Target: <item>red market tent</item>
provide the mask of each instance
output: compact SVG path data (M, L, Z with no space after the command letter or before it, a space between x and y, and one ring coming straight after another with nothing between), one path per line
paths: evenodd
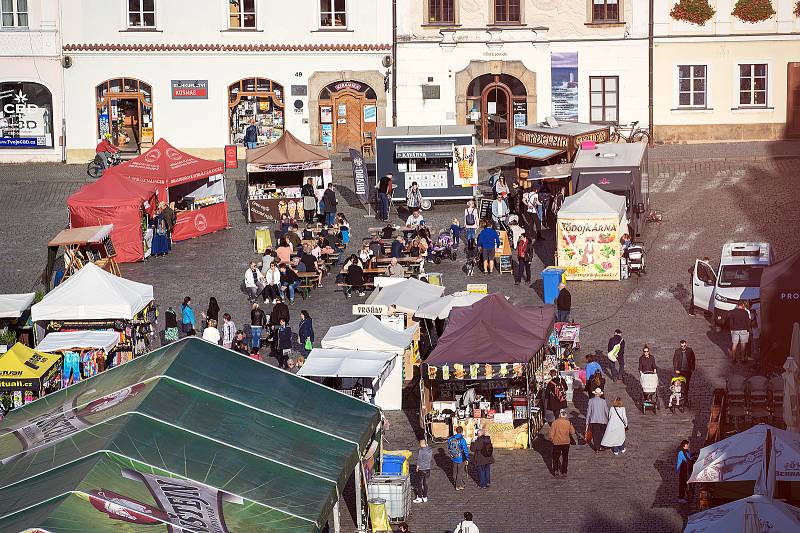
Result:
M109 169L100 180L84 186L68 198L67 202L70 215L70 227L75 228L112 224L111 239L117 255L116 260L120 262L133 262L143 260L144 254L142 227L142 218L145 211L151 211L156 199L155 185L132 182L123 177L113 169Z
M192 208L187 210L176 210L177 219L172 236L173 241L184 240L220 230L228 227L228 211L224 190L224 166L223 162L200 159L175 148L163 138L157 141L153 147L139 156L116 167L119 173L131 180L155 186L160 201L173 202L182 198L191 201Z

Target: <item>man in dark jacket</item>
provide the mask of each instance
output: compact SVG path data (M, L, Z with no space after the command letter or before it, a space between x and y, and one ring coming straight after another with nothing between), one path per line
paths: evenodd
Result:
M364 287L364 275L363 270L358 261L354 261L348 266L347 275L347 283L351 287L345 287L345 293L347 297L352 297L352 290L357 290L360 296L365 296Z
M403 257L403 252L405 248L405 241L403 235L398 235L392 243L391 248L391 257L395 258L399 258Z
M620 329L616 329L613 336L609 339L607 349L608 350L612 381L615 381L624 377L624 364L625 342ZM620 347L615 350L618 345Z
M559 286L559 292L556 301L556 322L568 322L571 309L571 293L566 288L565 284L561 283Z
M327 188L323 194L322 200L324 204L325 222L325 226L331 227L334 225L337 208L337 204L336 195L332 183L329 183Z
M380 178L377 195L378 201L378 218L383 221L388 221L389 217L389 197L392 191L392 174L386 174Z
M257 144L258 130L254 118L247 127L245 131L244 140L243 138L245 144L248 149L252 149L256 148Z
M479 481L479 488L487 488L491 485L490 470L491 465L495 462L493 455L493 447L490 437L484 433L481 428L476 431L477 437L470 447L474 455L474 461L478 471Z
M686 380L686 384L684 397L688 406L689 394L689 386L692 374L695 368L696 359L693 350L688 344L686 340L681 340L678 349L675 350L673 358L673 368L676 375L684 376Z
M280 324L280 320L283 319L288 325L290 318L290 312L288 306L284 303L282 298L278 297L276 302L273 307L272 312L270 315L269 324L272 326L277 326Z
M285 264L281 264L279 268L280 272L281 285L283 289L288 291L290 303L294 303L294 297L296 289L301 283L301 281L295 270Z
M567 408L567 400L566 396L567 386L566 380L560 376L557 369L550 369L550 379L547 384L545 389L546 401L546 408L553 413L554 420L558 420L561 409Z

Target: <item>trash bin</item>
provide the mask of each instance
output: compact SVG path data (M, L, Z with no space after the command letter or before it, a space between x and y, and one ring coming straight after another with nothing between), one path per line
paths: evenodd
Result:
M553 267L546 267L541 273L541 277L543 281L544 295L544 304L554 304L559 292L559 285L562 281L564 269Z
M388 517L385 499L376 497L368 500L369 513L370 519L370 524L373 532L377 532L382 531L391 532L392 530Z
M434 272L428 272L427 276L428 284L436 286L442 286L442 273Z

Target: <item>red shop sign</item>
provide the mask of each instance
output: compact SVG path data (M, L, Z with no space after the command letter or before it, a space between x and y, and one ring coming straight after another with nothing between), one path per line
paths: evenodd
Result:
M224 150L225 158L225 169L238 169L238 150L237 145L226 145Z

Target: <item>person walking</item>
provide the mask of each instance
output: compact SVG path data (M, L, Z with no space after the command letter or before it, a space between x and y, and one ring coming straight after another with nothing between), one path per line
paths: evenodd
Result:
M685 377L685 385L682 393L685 399L685 404L689 406L689 387L692 375L695 368L696 358L693 349L689 347L686 340L680 340L679 347L675 350L673 358L673 365L674 375Z
M256 148L257 144L258 130L255 119L251 119L250 123L247 127L245 131L244 139L243 139L247 149L252 149Z
M470 512L465 512L463 515L464 519L455 527L454 533L480 533L477 525L473 521L473 514Z
M419 440L419 450L417 455L416 470L418 481L417 497L413 501L416 503L427 503L428 499L428 480L430 473L432 463L433 455L432 449L428 446L426 440Z
M564 283L559 284L559 292L556 301L556 322L569 322L569 320L571 309L571 294Z
M566 380L562 377L556 369L550 369L550 379L545 387L546 401L546 409L552 412L554 421L558 419L561 410L567 407L567 395L566 397L567 385Z
M575 428L568 418L568 414L566 409L561 409L558 416L551 426L549 432L549 437L553 446L552 453L552 474L555 478L559 476L567 477L570 444L577 443L577 434Z
M331 227L334 225L337 208L337 201L335 192L333 187L333 183L329 183L327 189L324 191L322 200L324 205L325 223L326 227Z
M308 356L313 347L313 343L315 339L313 328L313 322L307 310L301 310L300 315L300 320L298 328L298 338L304 358Z
M640 373L649 373L653 374L657 373L657 368L655 360L650 350L649 346L645 344L642 349L642 354L639 359L638 369Z
M611 409L608 414L608 422L601 443L602 447L611 448L615 456L618 456L626 451L625 447L626 433L628 429L628 422L623 402L621 397L617 397L612 403Z
M236 326L232 319L231 315L228 313L223 313L222 340L222 345L226 348L231 349L235 338L236 330Z
M608 421L609 409L601 388L596 388L592 391L593 397L588 403L586 418L586 422L589 427L591 434L592 447L596 454L600 452L604 435Z
M281 318L275 332L277 346L278 366L285 369L288 368L287 362L291 355L292 345L292 332L291 328L288 324L286 319Z
M484 227L479 234L477 240L477 245L481 248L481 252L483 261L484 273L493 273L495 261L496 248L502 244L498 232L491 225L484 221L483 224Z
M607 345L609 364L611 371L611 375L612 381L616 382L619 379L624 379L624 364L625 342L620 329L615 329L613 335L609 340Z
M531 237L531 240L537 239L542 239L541 230L541 220L538 214L540 203L538 193L535 189L531 188L523 194L522 201L525 211L523 219L525 223L526 231Z
M266 323L266 315L257 302L253 302L250 314L251 320L251 353L258 353L261 345L261 337L262 331Z
M745 308L745 301L739 301L736 308L728 314L728 322L730 327L731 339L731 356L734 364L738 364L737 347L741 345L741 359L743 363L746 358L746 350L749 339L749 330L751 322L751 317L749 313Z
M182 331L185 336L195 336L195 331L196 321L194 312L191 306L191 298L186 295L181 306L182 318L181 325L182 323Z
M471 241L475 242L478 227L479 215L478 210L476 209L474 200L468 200L466 208L464 212L464 224L466 245L468 246Z
M689 440L684 439L681 443L677 453L676 471L678 472L678 491L679 495L678 502L684 504L688 503L688 480L691 474L695 459L690 450L690 444Z
M484 433L483 429L479 429L475 432L477 436L471 446L471 450L474 455L474 462L477 468L479 479L479 488L487 489L491 484L491 466L495 461L493 457L493 446L490 436Z
M469 455L469 451L466 440L463 435L463 427L458 426L454 435L448 438L447 443L448 454L451 460L453 468L453 478L455 490L464 490L467 475L466 471Z
M393 185L392 180L393 174L386 174L380 178L377 195L378 203L378 218L382 221L387 222L389 219L389 198L391 197Z
M317 203L316 192L314 187L313 178L308 178L308 179L301 189L302 203L304 215L304 221L308 224L313 223L317 208Z
M524 275L526 284L531 284L531 273L530 269L533 253L533 247L530 242L525 233L522 233L517 241L516 250L516 261L514 271L514 275L515 285L519 285Z

